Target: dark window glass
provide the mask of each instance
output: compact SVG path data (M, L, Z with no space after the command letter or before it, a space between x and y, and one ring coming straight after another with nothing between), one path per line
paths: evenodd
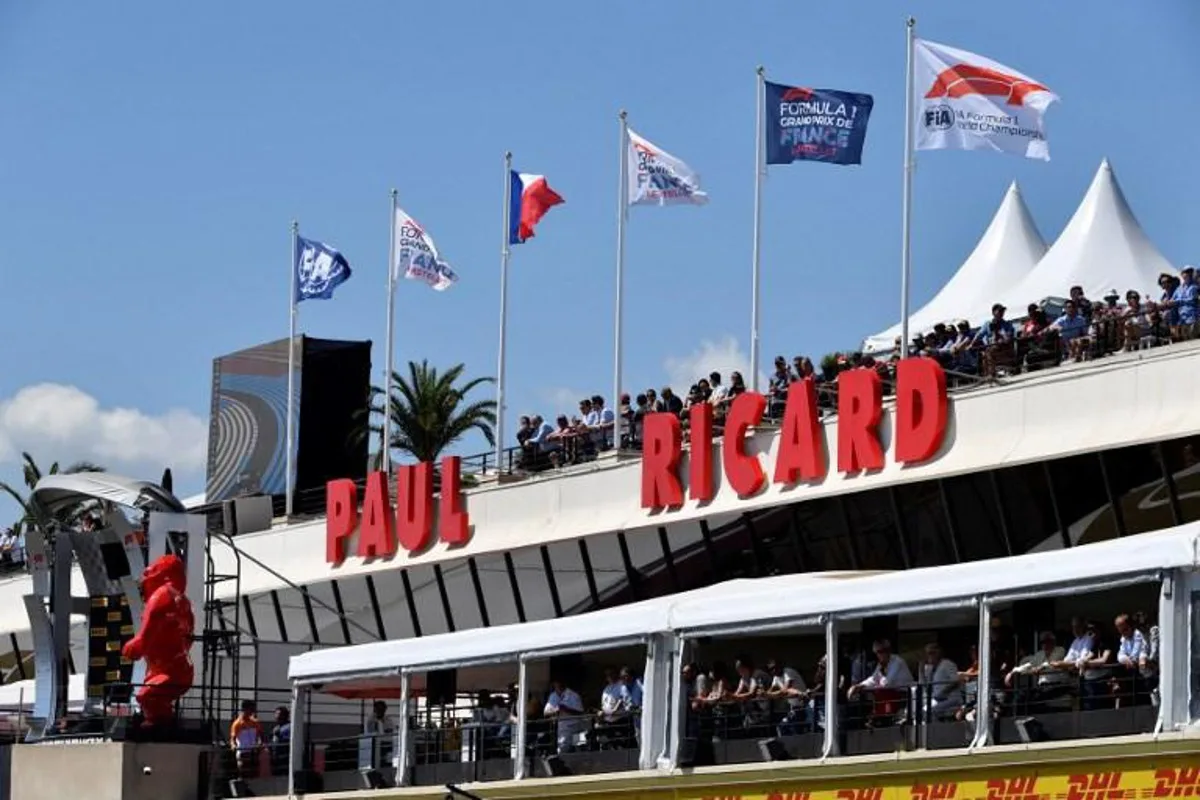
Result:
M1188 437L1164 443L1162 448L1163 456L1174 481L1181 511L1182 521L1189 522L1200 519L1200 437Z
M1144 444L1106 451L1106 463L1115 494L1119 498L1128 534L1141 533L1170 527L1172 523L1170 506L1162 479L1162 472L1153 445Z
M1043 465L1038 463L1003 469L997 472L1015 554L1027 552L1058 532Z
M1114 538L1116 534L1097 454L1091 453L1051 461L1049 467L1058 504L1063 523L1068 529L1073 544L1082 544Z
M913 567L932 566L956 562L955 555L937 481L925 481L895 487L901 518Z
M964 560L979 560L1008 556L1004 538L1004 529L988 473L974 473L947 479L945 485L951 512L954 518L960 550Z
M856 549L859 555L861 569L904 569L905 565L899 545L890 499L886 488L857 493L846 497L845 504Z

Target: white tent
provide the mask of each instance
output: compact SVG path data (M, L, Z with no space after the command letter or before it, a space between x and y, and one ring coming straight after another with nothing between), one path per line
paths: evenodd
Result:
M1004 293L1001 301L1009 308L1011 317L1023 316L1027 305L1051 297L1066 297L1073 285L1081 285L1086 296L1095 302L1114 289L1123 297L1127 290L1135 289L1144 297L1158 298L1157 277L1161 273L1175 270L1145 234L1128 205L1108 162L1104 159L1077 210L1049 251L1023 281ZM971 318L971 322L981 322L987 314Z
M0 686L0 711L10 711L19 710L30 712L36 703L36 679L27 679ZM86 676L81 673L68 676L68 711L75 713L82 711L86 698Z
M1047 248L1022 197L1017 184L1013 182L1008 189L998 210L973 251L953 276L931 300L909 317L910 335L927 332L937 323L960 318L977 321L981 314L986 317L997 298L1026 277L1045 254ZM867 338L863 344L863 351L874 353L893 349L895 338L900 335L901 325L897 323L886 330Z

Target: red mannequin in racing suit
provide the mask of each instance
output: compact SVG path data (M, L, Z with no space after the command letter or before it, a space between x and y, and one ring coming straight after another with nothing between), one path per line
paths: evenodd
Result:
M193 666L189 655L194 631L194 617L190 602L186 595L186 570L183 561L175 555L165 555L154 562L144 571L140 584L145 603L140 630L123 648L123 656L131 661L144 658L146 662L145 684L136 694L146 725L154 725L172 722L174 702L191 687L194 679Z

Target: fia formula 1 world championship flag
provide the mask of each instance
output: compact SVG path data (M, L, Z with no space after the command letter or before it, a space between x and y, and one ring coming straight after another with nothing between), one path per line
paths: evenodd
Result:
M447 263L442 260L434 242L418 222L397 206L395 213L395 237L394 247L395 259L393 277L422 281L437 291L444 291L457 282L458 277Z
M849 92L788 86L765 82L766 138L766 164L789 164L799 160L820 161L844 165L859 164L873 102L871 95Z
M294 302L299 302L311 299L331 299L336 288L351 277L351 268L345 257L336 249L318 241L296 237L296 262L294 266L296 273Z
M1044 126L1044 116L1046 109L1060 98L1042 83L1011 68L980 55L924 40L915 40L914 45L914 104L916 111L916 149L990 150L1018 154L1032 159L1050 160Z
M633 131L628 129L628 145L626 161L628 192L627 205L702 205L708 202L707 194L701 190L700 177L688 164L653 144Z

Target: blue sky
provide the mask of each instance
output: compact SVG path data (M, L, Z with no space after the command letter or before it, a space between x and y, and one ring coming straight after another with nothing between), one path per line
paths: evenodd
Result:
M519 170L544 173L567 202L543 220L535 240L514 250L510 288L509 412L566 412L583 391L610 394L618 108L628 108L632 128L696 167L712 200L705 208L634 209L627 241L626 374L631 388L688 380L702 368L743 363L748 344L756 64L780 82L872 93L876 102L860 168L807 164L775 168L766 187L763 248L763 357L847 348L896 320L898 304L905 13L918 17L918 35L988 55L1047 83L1063 100L1049 111L1050 164L985 153L922 153L915 184L913 303L916 308L948 278L975 243L1012 179L1018 179L1045 238L1053 240L1077 204L1102 157L1107 155L1147 233L1176 265L1200 258L1200 162L1197 155L1200 4L1187 1L1065 3L1012 0L994 8L923 0L823 4L680 2L289 2L170 4L131 0L119 4L18 2L0 4L0 311L7 346L0 356L0 479L14 480L16 453L30 448L40 460L90 458L129 474L153 479L170 462L181 494L201 489L212 357L287 334L288 221L343 250L356 272L332 302L303 304L300 328L313 336L373 339L377 374L382 370L389 188L434 237L462 280L444 295L403 283L397 298L397 360L428 358L437 365L465 362L471 375L495 374L503 151L512 149Z

